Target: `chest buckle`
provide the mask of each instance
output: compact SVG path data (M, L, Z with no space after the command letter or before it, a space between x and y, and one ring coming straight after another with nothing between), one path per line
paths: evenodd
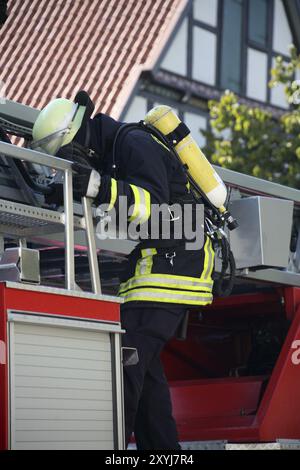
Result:
M174 253L166 253L165 255L166 259L168 259L172 267L173 267L174 263L173 259L175 258L176 254L176 252L172 252Z

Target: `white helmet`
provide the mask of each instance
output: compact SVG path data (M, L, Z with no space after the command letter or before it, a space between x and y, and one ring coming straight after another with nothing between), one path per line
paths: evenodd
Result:
M67 99L59 98L50 102L39 114L34 124L32 132L33 140L31 146L32 149L41 151L51 155L55 155L61 147L68 144L72 141L82 124L86 109L86 107Z

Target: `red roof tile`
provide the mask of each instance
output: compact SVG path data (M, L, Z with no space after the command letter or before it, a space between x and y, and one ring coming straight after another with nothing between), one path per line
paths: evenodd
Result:
M116 117L119 116L142 70L152 68L178 20L188 0L10 0L9 5L9 17L0 31L0 80L4 83L6 97L41 109L49 100L59 96L73 98L78 89L84 89L89 92L96 105L96 109Z

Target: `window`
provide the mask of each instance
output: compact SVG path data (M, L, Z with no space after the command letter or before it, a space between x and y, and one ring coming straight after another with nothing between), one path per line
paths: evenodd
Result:
M267 46L267 28L268 8L267 4L268 0L251 0L249 3L249 40L259 45L263 46Z
M279 106L286 107L282 91L278 89L269 90L270 71L275 57L279 54L283 55L283 59L288 60L288 47L293 41L291 30L285 9L284 0L193 0L187 10L187 15L186 19L179 29L161 65L162 69L184 76L191 80L223 90L228 89L250 98Z
M223 17L223 29L221 43L221 67L220 86L224 89L229 89L236 92L240 92L241 88L241 48L242 40L241 42L242 22L242 0L224 0Z
M218 4L218 0L194 0L193 9L194 7L194 19L212 26L217 26L217 16Z

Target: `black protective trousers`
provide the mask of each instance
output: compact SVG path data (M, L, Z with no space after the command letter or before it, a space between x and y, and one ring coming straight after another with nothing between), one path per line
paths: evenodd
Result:
M155 307L145 303L145 307L141 306L132 308L129 303L121 305L121 318L122 326L126 331L122 340L123 347L137 348L139 359L138 364L124 367L124 394L126 446L134 431L137 450L145 450L180 449L175 421L172 415L172 408L169 389L160 358L160 354L167 341L175 335L177 329L184 317L187 309L183 306L166 307L162 306Z

